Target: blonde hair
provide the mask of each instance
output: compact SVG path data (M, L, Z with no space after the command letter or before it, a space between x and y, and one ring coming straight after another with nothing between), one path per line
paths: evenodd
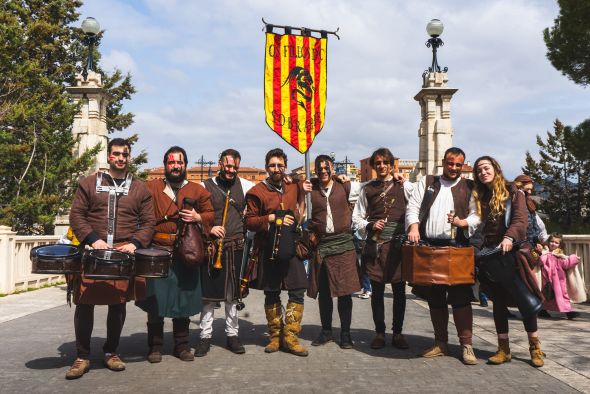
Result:
M494 219L500 216L505 210L505 203L509 196L508 183L504 177L500 166L496 160L489 156L482 156L476 160L473 168L474 188L472 193L474 198L478 215L482 218L482 207L481 203L484 198L488 197L490 193L489 204L490 211L489 214L490 218ZM478 164L482 161L489 161L494 169L494 176L491 187L487 186L480 181L477 172Z

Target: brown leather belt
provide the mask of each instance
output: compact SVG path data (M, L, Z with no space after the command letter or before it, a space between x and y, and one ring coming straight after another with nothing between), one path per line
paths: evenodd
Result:
M176 239L176 234L172 234L159 232L155 232L152 239L162 241L167 241L174 242Z

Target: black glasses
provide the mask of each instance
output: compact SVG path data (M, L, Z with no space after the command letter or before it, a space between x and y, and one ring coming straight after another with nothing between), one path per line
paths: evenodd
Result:
M114 156L119 157L117 156L122 156L124 158L128 158L130 154L127 152L112 152L111 154Z

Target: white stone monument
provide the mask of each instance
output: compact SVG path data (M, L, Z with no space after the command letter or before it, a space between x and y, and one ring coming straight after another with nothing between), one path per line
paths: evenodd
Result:
M78 139L72 153L74 157L79 157L86 151L93 148L98 144L102 147L95 158L94 163L88 170L87 175L100 170L108 169L107 154L108 134L106 120L107 97L103 88L102 75L89 69L86 81L80 73L76 77L76 86L71 86L66 88L67 92L73 97L74 102L81 103L80 111L74 118L72 130L73 136ZM69 226L69 211L56 216L54 235L60 235L66 234Z
M450 113L450 102L453 95L458 89L449 88L447 84L448 80L446 72L426 72L423 76L423 87L413 99L419 102L421 109L421 121L418 134L419 138L419 160L411 176L412 180L417 181L426 175L442 175L442 161L444 153L447 149L453 146L453 131Z
M108 169L107 158L107 152L108 134L106 120L107 97L103 89L101 74L88 69L88 76L86 81L80 74L76 78L76 86L67 87L67 91L71 94L76 103L82 102L80 111L74 118L72 131L74 138L80 138L74 149L73 153L74 157L80 157L85 151L94 147L98 144L101 144L101 149L97 155L93 166L89 169L88 173L92 173L104 169Z

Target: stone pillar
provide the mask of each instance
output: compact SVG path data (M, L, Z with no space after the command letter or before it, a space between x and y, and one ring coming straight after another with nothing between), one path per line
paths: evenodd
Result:
M74 102L81 103L80 112L75 115L72 130L74 138L78 138L78 142L73 149L73 156L77 158L81 156L84 152L100 144L101 149L96 156L93 164L88 170L87 175L95 172L99 170L108 170L107 155L108 134L106 120L106 109L108 103L106 93L103 89L102 78L101 74L89 70L86 82L80 74L76 76L76 86L71 86L66 88L67 92L73 97ZM56 216L54 234L59 235L66 234L69 227L69 210Z
M101 143L101 150L97 155L93 166L89 169L89 173L108 168L107 159L107 138L106 109L108 102L103 87L101 74L89 70L86 82L80 74L76 78L76 86L72 86L67 88L68 93L70 93L76 103L82 102L80 111L74 118L72 132L74 136L79 138L79 141L75 147L73 153L74 157L79 157L87 150Z
M442 161L445 150L452 147L453 131L450 114L450 102L453 95L458 89L452 89L447 86L447 73L439 72L423 74L423 87L414 98L421 105L421 121L419 129L419 159L410 179L417 181L426 175L442 175Z
M15 243L15 236L17 233L11 230L10 226L0 226L0 293L7 294L14 292L14 265Z

